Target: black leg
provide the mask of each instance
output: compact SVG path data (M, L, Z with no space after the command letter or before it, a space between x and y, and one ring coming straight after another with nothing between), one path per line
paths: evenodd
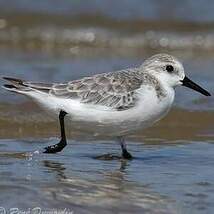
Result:
M132 156L127 150L124 138L122 137L118 137L118 139L120 143L122 151L122 156L124 159L128 159L129 160L133 158Z
M61 138L60 142L54 145L49 146L44 148L46 150L42 153L56 153L62 151L67 144L66 139L64 124L64 118L67 113L66 112L61 110L59 114L59 118L61 131Z

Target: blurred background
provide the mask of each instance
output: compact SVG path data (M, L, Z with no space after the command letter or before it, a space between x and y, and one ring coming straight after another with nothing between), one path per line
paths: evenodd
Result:
M0 90L0 178L1 191L0 198L0 204L7 207L16 206L23 208L38 206L46 208L65 207L70 208L76 213L143 213L212 213L214 208L213 202L214 196L213 170L214 160L214 115L213 111L214 103L213 96L208 98L186 88L177 88L176 93L176 99L172 110L167 117L149 129L131 136L128 140L132 154L138 158L127 164L117 160L108 162L91 158L109 151L120 152L118 146L110 139L100 139L96 141L81 133L68 132L70 143L67 150L55 156L41 156L34 158L26 158L26 151L32 151L57 142L58 130L57 123L31 101L25 97ZM171 54L182 60L187 75L213 94L214 86L214 1L210 0L117 0L16 0L10 1L0 0L0 76L4 75L36 81L49 82L64 82L93 74L111 71L139 65L148 57L154 54L162 52Z

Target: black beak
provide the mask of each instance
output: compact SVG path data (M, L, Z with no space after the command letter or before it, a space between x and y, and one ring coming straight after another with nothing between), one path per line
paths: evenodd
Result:
M185 76L185 78L181 81L183 84L183 86L187 87L199 92L204 95L207 96L211 96L211 94L207 91L195 83Z

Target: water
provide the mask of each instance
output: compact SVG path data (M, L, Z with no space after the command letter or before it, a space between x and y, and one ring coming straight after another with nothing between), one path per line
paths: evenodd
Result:
M97 160L97 156L109 153L120 156L120 146L111 138L99 139L66 129L70 143L61 153L52 155L38 153L42 148L58 142L59 129L58 123L39 108L30 99L10 93L0 89L0 212L4 214L1 207L8 210L17 208L21 211L65 211L69 214L74 213L165 213L212 213L214 208L213 202L214 196L213 168L214 162L214 116L213 111L214 101L213 97L205 97L186 88L177 88L176 93L176 100L171 112L162 120L150 128L130 136L127 140L129 150L135 158L131 161L125 161L120 159L108 160ZM64 1L60 4L47 1L23 1L19 0L12 3L0 1L0 75L13 76L35 81L54 82L76 79L93 74L111 71L141 64L143 60L154 53L165 52L175 55L183 61L185 70L189 77L207 89L213 94L214 90L213 59L214 48L213 19L212 2L204 1L182 1L176 4L176 8L171 14L166 6L169 2L147 1L123 1L114 3L110 1L89 1L84 4L79 1ZM141 3L145 7L138 7ZM193 11L190 16L189 10Z
M191 212L198 213L210 213L213 209L213 193L214 188L213 177L213 170L214 155L213 144L204 142L176 142L171 145L160 145L157 140L155 145L143 145L139 142L129 142L132 153L136 158L131 161L116 160L106 161L94 159L97 155L108 152L119 152L115 143L105 141L99 142L95 141L85 142L71 140L64 152L56 155L34 154L32 157L28 152L36 150L56 141L47 139L33 140L12 140L1 140L0 167L1 165L1 193L0 197L1 203L7 209L17 207L21 210L27 210L31 208L39 207L44 210L53 209L69 209L75 213L99 213L97 212L112 213L115 209L119 213L187 213Z

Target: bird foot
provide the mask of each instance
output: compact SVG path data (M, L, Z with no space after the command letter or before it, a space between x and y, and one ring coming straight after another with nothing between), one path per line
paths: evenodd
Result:
M66 142L60 141L58 144L52 145L44 148L43 154L44 153L52 153L52 154L56 153L61 152L66 145Z
M122 158L125 159L129 160L133 159L132 155L126 150L123 150L122 154Z

